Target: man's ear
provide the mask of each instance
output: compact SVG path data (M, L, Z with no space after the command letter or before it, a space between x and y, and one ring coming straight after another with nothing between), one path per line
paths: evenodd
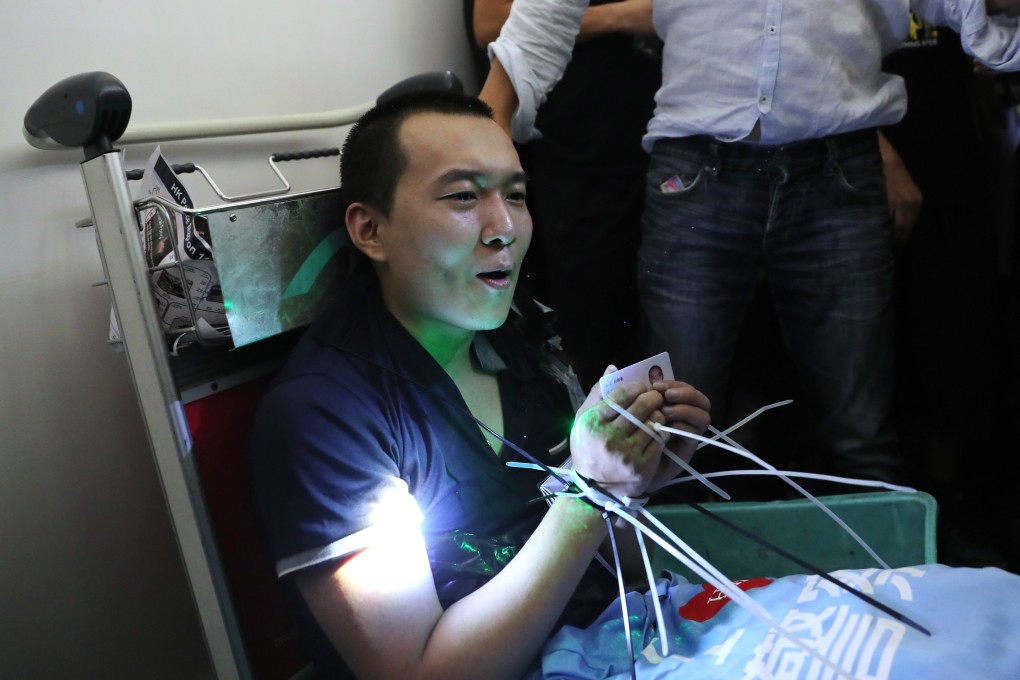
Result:
M367 204L355 202L348 206L345 217L346 226L350 238L354 246L375 262L385 262L387 258L384 245L380 233L380 225L386 220L379 211Z

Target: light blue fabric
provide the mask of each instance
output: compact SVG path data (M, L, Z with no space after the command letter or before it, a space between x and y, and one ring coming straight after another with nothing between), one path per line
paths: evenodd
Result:
M664 41L663 85L656 97L657 107L643 144L650 151L655 140L705 134L727 141L746 139L760 120L760 144L775 145L896 123L906 110L906 92L901 78L881 72L881 59L909 36L911 9L934 25L947 25L960 33L964 49L992 68L1006 70L1020 69L1020 48L1016 17L987 16L983 0L654 0L654 28ZM577 34L586 0L516 0L500 37L489 49L507 69L521 100L513 123L514 137L520 141L533 137L534 112L558 79L569 57L570 37Z
M950 568L939 564L885 570L872 569L834 572L833 576L930 629L930 638L817 576L800 575L758 580L746 592L766 609L774 621L810 645L824 651L830 660L860 680L959 680L967 678L1015 680L1020 677L1020 577L997 569ZM839 676L738 605L723 598L710 586L693 585L673 573L658 583L668 636L670 655L662 658L649 594L630 593L628 600L638 677L644 680L669 679L724 680L812 680ZM618 600L588 629L564 627L550 639L542 653L541 666L528 675L528 679L623 679L631 677ZM719 612L711 616L713 601Z

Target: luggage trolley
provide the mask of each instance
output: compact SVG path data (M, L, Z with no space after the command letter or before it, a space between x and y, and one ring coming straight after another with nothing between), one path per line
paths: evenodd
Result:
M338 149L272 155L270 162L283 187L240 197L226 197L201 166L174 166L175 173L199 171L225 203L194 210L154 197L132 202L127 181L140 175L125 172L122 153L113 144L145 143L336 127L352 123L375 102L321 114L128 127L132 101L124 85L110 73L92 72L72 76L52 86L31 106L24 119L24 137L39 149L82 147L86 158L81 167L92 216L77 226L93 225L119 331L180 552L217 679L314 677L301 651L276 586L272 565L261 539L247 475L248 424L265 384L305 326L342 280L347 245L339 187L295 194L275 163L340 154ZM229 328L213 328L196 309L189 294L184 293L188 322L169 331L161 321L153 295L153 281L174 268L175 280L188 286L178 240L172 239L176 263L150 268L142 248L138 211L150 207L170 226L175 212L184 213L208 228ZM422 74L397 83L378 97L378 103L411 90L464 91L459 79L449 71Z

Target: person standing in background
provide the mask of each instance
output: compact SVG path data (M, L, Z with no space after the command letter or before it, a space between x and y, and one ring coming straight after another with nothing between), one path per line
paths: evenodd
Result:
M948 28L931 25L912 15L909 37L883 61L883 69L904 78L909 106L903 120L882 130L902 160L900 175L889 180L902 184L915 181L923 198L915 228L896 256L897 368L896 420L912 483L935 496L940 506L939 554L946 563L970 566L1005 566L991 539L997 483L1001 470L993 443L995 385L998 329L995 318L995 205L992 163L986 151L1001 113L992 74L976 74L972 59L962 49L959 34ZM959 394L973 395L950 413L946 401ZM969 464L967 456L978 452L987 465Z
M539 111L536 125L542 137L518 146L529 181L528 205L535 225L534 246L525 267L526 283L532 283L530 294L553 309L564 353L584 385L593 384L608 364L626 365L643 358L642 321L636 285L636 267L648 156L640 143L653 109L654 95L661 82L661 44L655 36L651 18L651 0L595 1L586 13L567 70ZM489 63L483 51L497 36L510 11L512 0L465 0L465 19L483 77Z
M966 38L964 48L992 69L1020 69L1017 19L1001 13L1020 4L1014 0L822 1L789 0L765 3L697 2L654 2L654 26L664 42L663 81L643 144L651 153L639 264L639 292L652 335L650 352L669 350L676 375L699 385L716 405L724 402L735 345L750 298L759 280L767 281L786 351L792 358L813 434L806 447L816 458L807 468L846 476L893 481L901 476L901 463L893 420L893 224L877 129L901 120L907 105L902 79L882 72L882 61L909 33L911 9L931 22L957 27ZM569 48L588 3L583 0L517 0L498 40L489 48L494 65L482 93L517 139L531 136L535 111L569 59Z

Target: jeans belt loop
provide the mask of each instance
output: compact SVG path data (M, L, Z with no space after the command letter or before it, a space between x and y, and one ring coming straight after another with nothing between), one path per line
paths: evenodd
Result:
M721 142L715 138L710 138L708 152L709 150L709 161L705 168L712 176L717 176L721 165L721 161L720 146Z
M837 140L830 136L825 139L827 154L827 159L825 167L825 175L829 176L833 175L838 167L840 158L840 149Z

